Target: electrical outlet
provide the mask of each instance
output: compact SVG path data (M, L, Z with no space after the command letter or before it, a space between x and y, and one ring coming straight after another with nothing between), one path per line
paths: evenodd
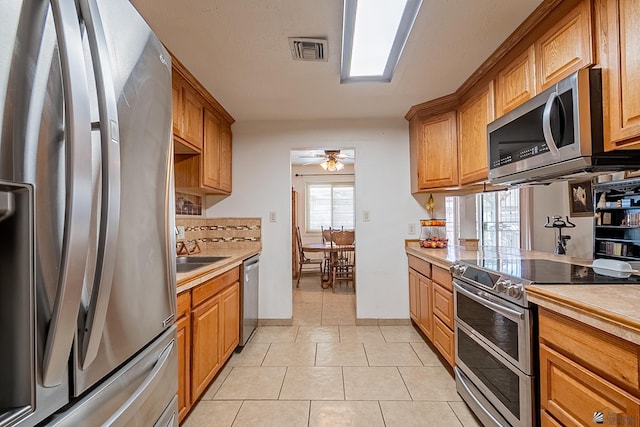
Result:
M416 233L416 224L414 223L409 223L408 226L408 234L411 235L415 235Z
M176 237L178 240L182 240L185 239L185 227L183 226L177 226L178 233Z
M365 222L370 222L370 212L368 210L364 210L362 213L362 221Z
M276 211L270 211L269 216L270 223L271 222L277 222L277 215Z

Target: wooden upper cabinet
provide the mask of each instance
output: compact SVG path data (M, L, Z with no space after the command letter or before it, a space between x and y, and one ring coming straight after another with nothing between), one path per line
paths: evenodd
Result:
M607 13L606 35L608 39L608 51L603 59L603 87L605 150L612 150L617 148L634 149L640 148L640 6L640 0L611 0L606 3Z
M220 129L221 125L220 120L217 116L207 109L205 109L204 116L204 144L202 156L202 184L212 189L218 189L220 186L220 170L219 166L220 158Z
M487 124L494 120L494 109L493 82L490 82L483 90L475 94L458 108L458 134L459 180L460 185L486 180L488 176L487 131Z
M173 134L180 136L182 132L181 128L182 110L182 94L181 90L182 86L182 79L174 70L172 73L172 110Z
M223 123L220 129L220 189L225 192L231 193L232 189L232 135L230 126L224 123Z
M533 45L499 73L498 74L495 87L496 103L496 118L503 115L534 96L536 94L535 79L535 49Z
M593 52L591 14L591 1L583 0L572 10L535 42L536 80L536 91L540 92L577 70L593 65Z
M416 123L415 135L418 190L426 190L439 187L454 186L458 184L457 154L456 123L456 113L454 111L432 117L423 122Z
M173 119L173 132L180 142L196 153L202 151L203 139L203 101L199 94L186 82L183 77L174 70L172 74L172 97ZM175 151L180 152L185 151L180 148Z

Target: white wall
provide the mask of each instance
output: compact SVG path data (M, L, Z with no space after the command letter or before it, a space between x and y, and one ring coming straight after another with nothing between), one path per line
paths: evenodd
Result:
M544 228L547 216L561 215L564 219L569 213L568 182L559 182L544 186L533 186L533 214L532 237L532 250L553 253L557 236L557 230ZM570 221L577 225L575 229L564 228L562 233L572 236L567 245L567 255L583 258L593 258L593 217L569 217Z
M233 194L223 199L208 197L206 215L210 217L233 216L263 217L262 237L260 317L264 319L286 319L292 316L290 199L291 181L290 150L326 147L341 149L354 148L355 154L357 261L357 318L408 318L408 293L407 260L404 250L404 238L418 238L408 235L408 223L419 224L419 219L428 217L421 198L417 199L410 194L408 123L403 119L391 120L364 120L292 121L241 122L234 125L233 162ZM444 217L444 207L441 198L436 198L437 215ZM362 222L362 211L370 211L370 222ZM277 212L277 222L269 222L269 211Z

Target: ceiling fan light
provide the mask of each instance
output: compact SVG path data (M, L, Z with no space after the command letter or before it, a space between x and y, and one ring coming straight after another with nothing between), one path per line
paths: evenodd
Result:
M324 170L328 170L329 166L329 162L327 161L323 161L325 162L320 163L320 165Z
M342 162L338 161L336 161L336 169L337 171L341 171L344 167L344 164Z

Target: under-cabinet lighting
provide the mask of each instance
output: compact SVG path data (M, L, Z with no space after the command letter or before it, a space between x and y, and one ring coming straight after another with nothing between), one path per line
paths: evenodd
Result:
M401 54L423 0L344 0L343 32L341 74L341 83L367 81L390 82Z

